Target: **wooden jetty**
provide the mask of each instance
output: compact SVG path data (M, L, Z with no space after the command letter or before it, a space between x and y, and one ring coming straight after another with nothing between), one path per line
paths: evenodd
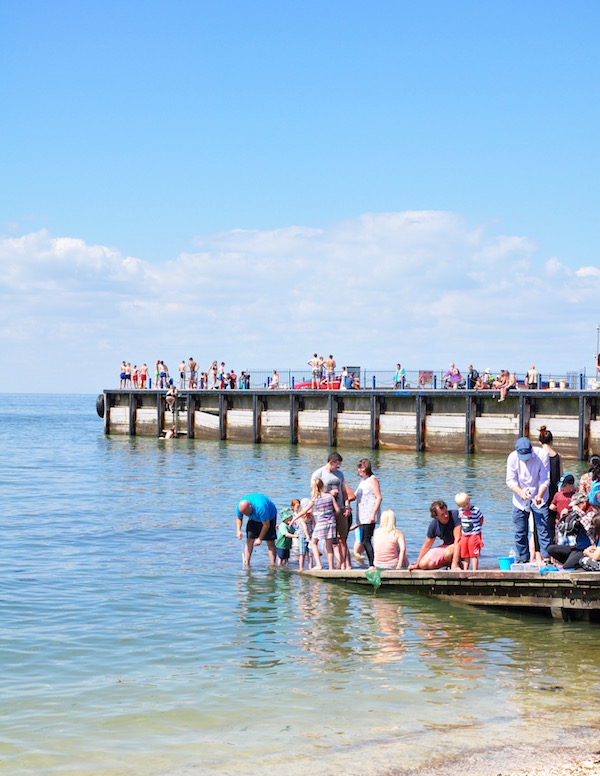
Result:
M163 390L106 390L97 398L97 411L104 419L104 433L159 437L165 429L175 425L179 436L200 439L247 441L253 443L319 444L328 446L388 448L406 451L433 451L506 454L514 449L514 441L520 436L537 438L540 426L545 425L552 430L555 443L565 457L585 459L593 452L600 452L600 390L520 390L510 392L504 402L498 403L499 391L447 390L426 389L397 391L392 389L340 391L286 389L270 390L180 390L174 412L168 411Z
M437 570L433 571L381 570L381 590L416 594L448 600L456 603L551 614L555 618L567 620L583 619L600 623L600 572L518 572L494 570L464 571ZM374 589L364 570L326 570L294 571L302 576L347 585L362 585Z

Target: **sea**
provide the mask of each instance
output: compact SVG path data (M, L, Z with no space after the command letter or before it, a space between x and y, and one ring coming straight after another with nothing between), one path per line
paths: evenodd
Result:
M414 774L459 772L470 761L472 773L484 773L491 763L514 764L525 750L543 761L548 750L566 742L599 743L600 631L596 625L472 608L400 592L339 586L268 567L267 547L256 548L250 569L242 569L242 545L235 534L235 505L247 492L265 492L281 508L309 493L310 473L327 460L327 447L105 436L93 395L4 395L0 395L1 466L0 671L0 770L5 774L134 776L200 774L261 774L273 768L288 774ZM493 567L512 545L510 494L505 485L505 457L407 453L342 448L343 468L351 485L357 485L356 461L369 456L381 484L384 508L393 508L407 540L409 558L416 558L429 520L429 502L442 496L449 504L458 490L466 490L485 515L482 567ZM586 464L567 461L564 469L579 475Z

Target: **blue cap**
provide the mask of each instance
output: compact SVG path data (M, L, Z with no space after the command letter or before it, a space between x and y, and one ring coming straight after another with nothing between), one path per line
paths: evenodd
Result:
M530 459L533 453L533 449L530 440L526 437L522 437L517 440L515 445L515 449L518 455L521 460L526 460Z

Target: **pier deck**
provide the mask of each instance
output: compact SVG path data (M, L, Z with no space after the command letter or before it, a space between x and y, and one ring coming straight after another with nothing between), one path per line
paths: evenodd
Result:
M394 591L402 593L414 593L465 604L489 607L499 607L550 613L553 617L565 619L586 619L600 623L600 573L590 572L515 572L495 570L465 571L435 571L381 570L381 591ZM372 583L365 577L365 570L354 569L350 570L317 570L294 572L306 577L347 585L362 585L372 588Z

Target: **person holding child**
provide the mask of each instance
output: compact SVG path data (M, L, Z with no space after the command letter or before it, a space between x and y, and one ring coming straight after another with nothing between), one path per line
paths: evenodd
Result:
M458 492L455 497L455 501L459 509L459 516L461 523L461 531L460 552L461 562L464 570L468 570L471 563L474 571L478 571L478 562L483 544L481 533L484 517L478 507L472 505L470 497L466 492Z

